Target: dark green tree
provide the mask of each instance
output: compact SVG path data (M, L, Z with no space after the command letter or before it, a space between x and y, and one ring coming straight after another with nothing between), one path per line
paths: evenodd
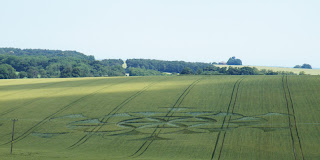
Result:
M27 70L27 77L30 78L38 78L38 73L39 75L38 69L35 67L32 66L28 68L30 69Z
M242 75L258 75L259 73L258 69L254 67L241 67L243 68L239 68L241 76Z
M295 65L294 68L301 68L301 65Z
M19 73L19 78L26 78L28 75L26 72L22 71L20 72Z
M307 74L303 71L299 72L299 75L305 75Z
M17 78L16 71L11 65L7 64L1 64L0 67L0 79L13 79Z
M40 69L39 72L41 78L48 78L47 73L48 72L44 69Z
M242 65L242 61L240 59L236 59L236 57L232 56L234 57L229 58L228 62L227 60L227 65Z
M198 68L196 72L197 75L201 75L203 72L203 70L199 68Z
M237 68L229 67L227 71L227 74L232 75L240 75L241 73L239 69L240 68Z
M50 64L50 65L46 67L46 72L47 70L48 77L52 78L56 78L60 77L60 64L58 63L54 63Z
M63 78L72 77L72 73L73 69L72 66L68 65L67 66L63 66L63 70L61 72L60 77Z
M300 67L303 68L308 69L312 69L312 66L309 64L304 64Z
M72 73L72 77L80 77L81 73L81 71L79 67L75 67L74 69L73 67Z
M191 70L189 67L186 67L179 73L182 74L193 74L192 68Z

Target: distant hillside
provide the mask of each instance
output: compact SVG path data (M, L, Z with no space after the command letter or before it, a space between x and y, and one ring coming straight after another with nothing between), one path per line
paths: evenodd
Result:
M7 54L17 56L44 56L49 58L56 57L70 57L77 58L94 60L94 56L88 56L82 53L75 51L68 51L56 50L38 49L28 49L10 48L0 48L0 54Z
M290 75L299 74L302 70L305 74L320 75L320 70L310 69L277 68L273 67L254 67L240 66L238 65L231 67L227 65L218 65L214 66L213 63L193 62L175 61L171 61L148 59L129 59L125 62L120 59L113 59L95 60L94 56L88 56L82 53L75 51L49 50L43 49L29 49L7 48L0 48L0 79L27 78L56 78L79 77L93 77L116 76L123 76L128 73L132 76L143 76L166 75L175 75L179 74L184 75Z
M244 67L254 67L258 69L259 70L263 70L263 69L267 70L271 70L275 72L282 72L280 71L288 72L292 72L296 74L298 74L303 71L304 72L306 73L304 74L316 75L320 75L320 69L309 69L293 68L277 67L258 66L247 66L231 65L216 65L214 66L221 67L241 67L239 68Z
M113 76L124 76L125 72L124 68L120 67L124 62L120 59L107 59L99 61L95 60L94 56L88 56L82 53L75 51L48 50L42 49L29 49L7 48L0 48L0 79L19 78L55 78L78 77L90 77Z

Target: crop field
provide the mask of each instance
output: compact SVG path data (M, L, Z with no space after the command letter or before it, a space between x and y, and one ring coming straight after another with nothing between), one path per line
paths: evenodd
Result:
M250 160L272 160L276 159L291 160L303 160L320 159L320 76L162 76L158 77L130 77L96 78L42 79L0 80L0 159L93 159L134 159L155 160L170 159L183 160L187 159L216 160L233 160L237 159ZM19 119L15 122L13 148L13 154L10 155L13 119Z

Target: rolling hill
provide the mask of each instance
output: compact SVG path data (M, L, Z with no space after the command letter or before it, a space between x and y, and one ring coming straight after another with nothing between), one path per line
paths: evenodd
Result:
M223 76L184 76L140 77L86 78L0 80L0 159L152 159L156 160L171 159L183 160L188 159L222 160L243 159L320 159L320 131L320 98L320 76ZM10 150L12 127L12 119L16 119L13 148L13 155L10 155Z

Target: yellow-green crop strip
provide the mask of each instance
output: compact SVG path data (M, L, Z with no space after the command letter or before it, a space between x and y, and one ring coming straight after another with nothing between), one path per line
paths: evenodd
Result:
M220 160L247 159L289 159L296 160L320 159L320 76L181 76L90 78L44 79L0 80L0 159L152 159L156 160L169 159L183 160L188 159ZM19 119L15 123L15 129L12 156L10 152L13 119Z

